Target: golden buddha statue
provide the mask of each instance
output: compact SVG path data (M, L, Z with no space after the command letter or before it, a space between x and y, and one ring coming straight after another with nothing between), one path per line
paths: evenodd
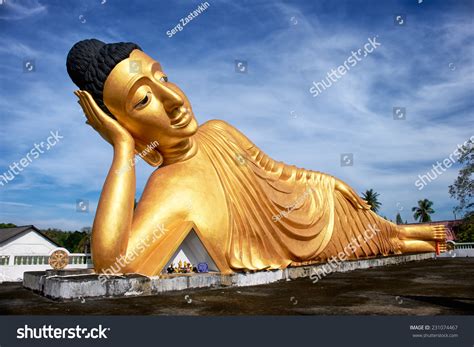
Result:
M114 272L159 275L191 224L221 272L276 269L324 261L343 252L351 259L417 252L433 252L445 240L442 228L419 226L398 226L380 217L346 184L333 176L288 165L272 160L238 130L224 121L214 120L198 126L189 101L181 89L168 79L160 64L132 43L107 44L93 39L79 42L70 50L67 61L68 73L81 90L75 92L89 124L113 147L113 158L98 205L92 232L92 251L95 269L99 272L114 268ZM135 210L134 205L136 177L133 158L137 152L150 165L159 166L150 177ZM128 260L119 269L113 267L120 256ZM161 237L155 237L159 225L166 230ZM364 236L368 229L373 231L371 237ZM159 144L150 150L152 143Z

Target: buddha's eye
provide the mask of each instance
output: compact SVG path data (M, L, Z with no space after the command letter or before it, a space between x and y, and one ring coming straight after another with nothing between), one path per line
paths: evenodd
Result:
M147 92L143 98L136 104L135 103L134 109L140 109L146 106L147 105L151 98L151 93L149 92Z
M168 77L164 75L165 76L162 76L159 80L162 82L168 82Z

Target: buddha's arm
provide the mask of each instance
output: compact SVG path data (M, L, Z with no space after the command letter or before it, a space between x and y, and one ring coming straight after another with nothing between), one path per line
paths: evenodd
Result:
M370 207L364 200L360 198L354 190L348 185L344 182L336 178L335 189L341 192L344 196L353 206L359 209L370 209Z
M96 269L102 269L110 267L116 260L117 256L126 252L128 242L132 223L136 180L135 175L135 168L130 166L130 162L134 157L134 146L131 144L122 144L114 147L114 152L113 161L104 184L98 205L93 225L92 240L92 249Z
M106 141L112 144L114 151L113 161L105 182L98 205L92 231L92 249L96 270L103 270L113 264L118 256L126 251L132 222L135 191L135 170L131 163L134 156L134 140L131 136L118 122L107 115L99 108L90 94L84 91L78 91L74 93L79 97L79 102L87 118L87 123L93 127Z
M261 168L268 171L272 174L279 172L282 177L290 177L292 171L298 168L273 160L262 151L240 131L227 123L223 121L212 121L214 125L229 133L239 144L244 150L248 152ZM335 180L335 189L341 192L354 207L361 209L370 209L370 206L363 200L362 200L352 188L344 182L332 176ZM311 171L316 174L330 176L324 173ZM303 169L299 169L300 170L307 170Z

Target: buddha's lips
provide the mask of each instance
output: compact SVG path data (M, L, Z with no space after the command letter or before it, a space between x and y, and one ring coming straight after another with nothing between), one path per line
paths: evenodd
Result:
M182 128L187 126L190 122L192 118L187 108L183 106L176 109L172 111L172 117L170 117L170 122L172 127L175 128Z

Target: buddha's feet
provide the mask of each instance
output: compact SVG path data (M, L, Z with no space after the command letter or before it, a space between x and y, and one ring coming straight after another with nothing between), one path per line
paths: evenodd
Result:
M436 246L438 243L439 251L442 252L446 251L446 231L444 225L398 225L399 231L398 236L402 243L402 252L406 253L411 252L417 252L436 251Z

